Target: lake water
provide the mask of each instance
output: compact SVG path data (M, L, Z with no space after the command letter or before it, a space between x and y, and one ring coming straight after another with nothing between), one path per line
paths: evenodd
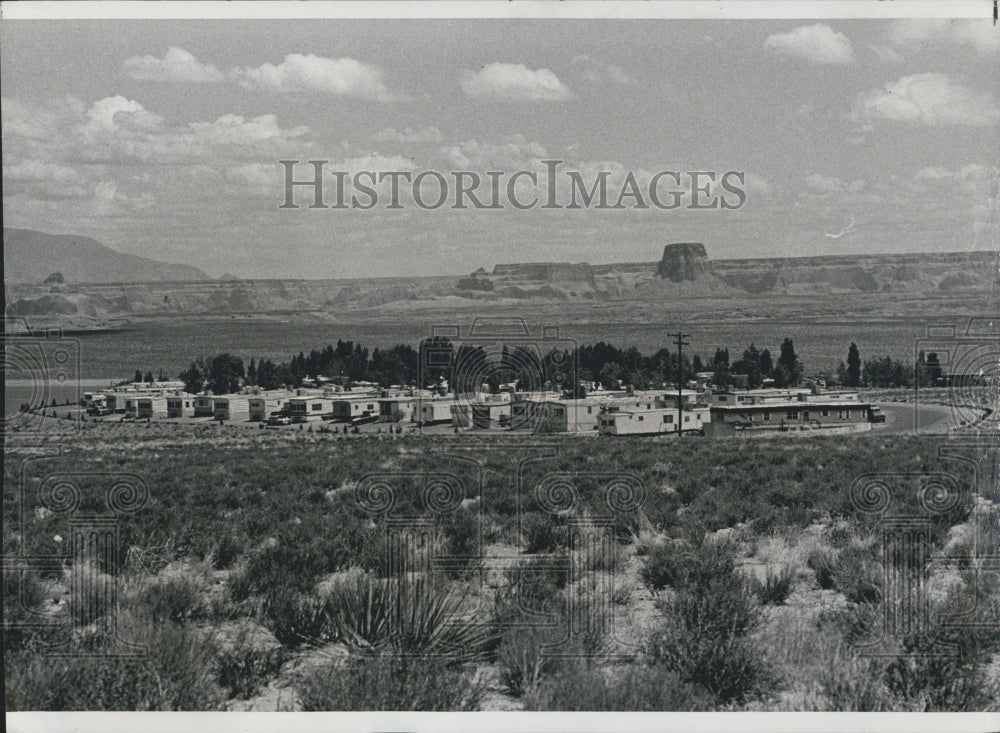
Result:
M370 349L404 343L414 346L430 333L431 324L408 323L328 324L247 320L156 322L126 330L71 335L66 337L80 352L80 377L84 379L119 379L129 377L138 369L175 377L197 356L228 352L248 360L252 357L284 361L294 354L334 343L339 339L357 341ZM623 348L634 345L646 354L671 344L670 332L682 325L691 335L687 353L709 358L717 347L728 347L734 361L752 341L760 348L769 348L776 360L782 339L791 337L807 372L833 369L845 356L852 340L858 343L863 359L888 355L896 359L911 360L917 340L924 334L925 320L891 319L861 323L843 320L806 322L787 319L754 320L723 320L681 324L619 323L590 323L578 325L568 323L560 328L560 338L582 344L592 344L602 340Z

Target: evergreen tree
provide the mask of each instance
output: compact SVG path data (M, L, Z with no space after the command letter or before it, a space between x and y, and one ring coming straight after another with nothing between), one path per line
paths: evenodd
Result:
M847 359L846 380L846 386L856 388L860 386L861 380L861 359L857 345L853 341L850 345Z
M786 337L781 346L778 364L778 368L783 371L782 378L783 384L780 386L796 386L801 382L803 371L803 367L795 353L792 339ZM777 386L778 378L776 373L775 379Z

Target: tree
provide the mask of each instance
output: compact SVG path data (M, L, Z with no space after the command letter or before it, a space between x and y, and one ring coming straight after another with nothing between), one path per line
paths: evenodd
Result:
M212 358L209 374L209 384L214 394L226 394L236 392L239 388L246 372L241 358L225 353Z
M732 381L728 361L720 361L714 366L712 381L715 386L721 389L727 389Z
M137 369L134 375L133 382L138 383L143 382L143 375L141 370Z
M778 364L778 368L783 370L782 381L785 383L779 386L796 386L801 382L803 371L803 367L795 353L792 339L786 337L781 346ZM777 387L778 378L777 373L775 377Z
M147 383L148 384L153 384L155 380L151 371L147 371L146 373L143 381Z
M760 365L761 373L763 378L769 378L773 377L774 367L772 357L768 349L764 349L760 354Z
M619 387L618 383L621 375L621 370L617 363L611 362L607 362L601 369L598 376L601 386L605 389L609 389L613 390Z
M701 359L700 355L695 354L692 360L691 364L693 373L697 374L704 371L704 366Z
M188 369L180 374L179 377L184 383L184 388L186 392L193 394L198 394L204 389L204 376L196 363L192 361Z
M853 341L850 345L847 358L846 380L846 386L856 388L860 386L861 382L861 359L857 345Z
M254 358L251 358L249 365L247 369L247 383L251 385L257 385L257 369Z
M752 342L750 347L745 350L741 358L732 367L732 371L736 373L746 375L748 387L752 389L760 387L763 379L761 367L761 361L760 354Z
M847 368L844 361L840 361L837 368L836 373L837 377L837 383L841 385L846 385L848 381Z
M943 372L937 352L931 352L927 354L926 362L926 366L929 378L932 386L936 386L943 378Z

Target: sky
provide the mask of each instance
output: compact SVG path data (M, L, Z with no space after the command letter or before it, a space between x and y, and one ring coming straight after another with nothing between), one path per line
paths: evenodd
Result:
M123 252L199 267L209 274L259 278L317 278L463 274L499 263L530 261L629 262L656 260L670 241L703 242L711 259L842 254L991 250L996 248L1000 119L1000 32L988 21L694 21L520 20L101 21L5 20L0 31L4 226L88 236ZM614 193L631 170L642 188L657 171L740 171L747 200L739 209L488 210L420 209L409 199L401 209L308 209L312 197L297 189L298 210L283 209L285 160L328 160L330 171L494 171L543 170L542 160L556 159L590 177L606 169Z

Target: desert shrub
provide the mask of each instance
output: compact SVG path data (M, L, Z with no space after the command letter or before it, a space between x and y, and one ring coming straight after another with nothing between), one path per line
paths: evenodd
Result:
M688 585L697 585L710 581L713 577L734 575L735 571L735 550L729 543L698 540L696 545L683 541L676 543L666 543L656 546L647 558L644 566L640 572L641 579L652 591L660 590L668 586L677 588Z
M565 548L567 544L567 528L559 524L552 518L542 513L534 512L526 514L522 519L521 526L525 551L530 554L556 551Z
M484 694L484 689L472 672L463 668L444 664L439 660L389 656L363 656L350 657L344 664L334 663L311 672L296 686L304 711L365 710L469 711L478 709Z
M294 646L304 643L316 643L329 637L330 622L328 608L324 600L311 592L301 592L290 586L279 586L266 595L261 611L263 624L269 629L282 644Z
M360 650L381 652L391 650L398 653L440 655L464 658L479 655L488 645L493 632L487 625L460 617L465 598L446 588L438 588L424 580L391 579L387 580L365 576L356 576L335 585L324 602L331 635Z
M654 546L648 554L645 562L640 571L640 577L643 582L650 590L657 591L669 586L676 584L683 574L685 565L689 563L691 559L690 555L684 553L672 543L667 542Z
M219 649L216 658L218 683L229 690L230 696L247 699L257 694L264 684L278 673L285 659L285 650L281 647L269 647L254 640L245 626L239 632L231 644Z
M884 682L882 675L882 664L875 660L862 658L852 654L838 655L827 664L822 666L819 673L819 684L826 701L826 710L842 712L876 712L891 711L897 709L896 701Z
M659 600L657 606L666 617L660 628L651 636L647 649L647 657L653 664L660 664L679 675L682 681L699 686L710 692L722 703L739 702L761 693L771 678L771 672L758 646L749 636L759 622L759 609L754 602L753 593L745 579L734 570L708 575L702 575L709 568L727 567L725 551L718 551L678 588L672 598Z
M821 589L828 590L834 588L834 576L836 569L836 559L831 553L817 549L810 552L807 561L807 566L813 570L817 583Z
M888 689L902 701L922 711L972 712L997 709L1000 690L996 681L987 678L985 666L990 660L977 630L968 628L949 629L935 626L928 630L906 635L902 641L902 654L889 663L883 676Z
M443 537L445 541L445 553L453 557L464 559L464 567L460 568L449 567L448 572L449 576L460 578L469 576L471 572L480 566L481 562L480 536L478 514L465 510L459 510L449 515L441 526Z
M830 629L841 639L846 643L851 645L865 643L872 640L881 627L882 619L880 607L870 604L851 604L845 608L825 609L816 616L816 624L819 629Z
M203 710L220 709L226 695L215 680L214 648L202 635L178 625L150 623L127 635L145 647L144 655L136 660L84 655L92 650L77 640L69 649L80 656L54 657L47 653L21 652L7 656L5 682L7 710ZM119 651L135 653L134 647Z
M784 565L779 572L775 573L768 571L763 582L755 577L752 583L753 590L762 605L782 605L790 595L794 584L794 569Z
M559 668L560 660L550 651L546 653L544 646L553 642L558 636L559 632L553 629L529 628L509 629L504 636L497 653L497 662L501 684L510 694L519 697L532 690L539 681Z
M527 617L540 614L550 614L559 610L565 605L561 593L566 587L568 573L546 563L542 560L534 558L504 571L505 585L495 592L492 613L493 624L501 635Z
M870 549L852 546L844 549L838 554L834 575L834 587L843 594L850 602L860 604L878 604L882 597L882 572L880 564L874 560Z
M244 552L246 548L244 540L232 532L226 532L221 534L215 542L210 552L213 568L217 570L221 570L231 567Z
M193 579L184 575L176 575L155 581L143 590L139 600L149 611L154 620L161 621L183 622L201 616L206 608L202 596L202 587Z
M78 626L87 626L107 617L116 612L113 604L116 593L116 578L99 571L96 565L83 560L67 571L68 576L67 580L70 588L82 588L88 591L84 593L71 593L69 605L70 615Z
M616 669L608 671L578 663L566 665L554 674L544 678L524 697L524 707L528 710L606 711L700 711L712 709L713 699L702 690L681 681L678 675L662 667L650 666L633 666L624 671Z

